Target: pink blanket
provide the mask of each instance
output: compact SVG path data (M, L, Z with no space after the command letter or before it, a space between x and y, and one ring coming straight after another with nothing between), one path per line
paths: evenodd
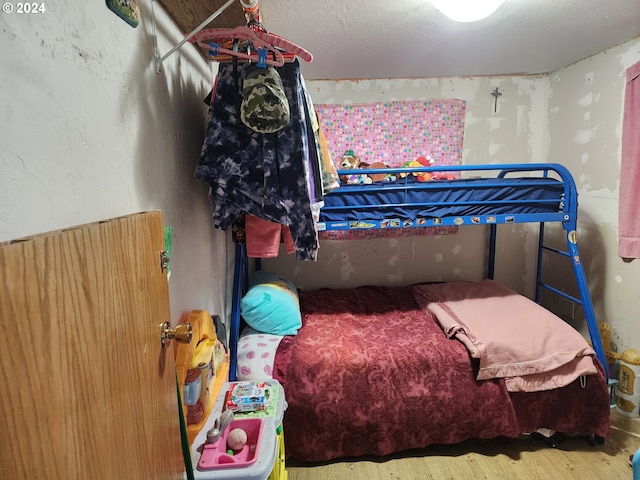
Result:
M507 390L513 392L521 391L528 392L548 390L568 385L582 375L597 374L597 369L594 360L595 353L582 336L571 326L538 304L490 280L478 282L454 282L439 284L414 286L413 293L422 310L434 316L448 337L454 337L465 345L472 357L480 360L477 380L504 378Z

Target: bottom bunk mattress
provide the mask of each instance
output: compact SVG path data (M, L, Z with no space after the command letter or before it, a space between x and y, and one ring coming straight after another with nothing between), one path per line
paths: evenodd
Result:
M368 455L380 456L435 444L453 444L472 438L485 439L503 436L512 437L546 428L569 435L592 435L609 438L609 393L602 367L593 356L593 375L580 375L562 387L534 392L509 391L504 378L477 380L481 359L472 357L463 343L446 335L434 315L420 305L413 286L397 287L361 287L347 290L327 289L299 292L303 323L297 335L282 338L277 348L272 374L284 387L288 406L284 418L286 457L312 462ZM518 321L519 313L514 311L514 321Z

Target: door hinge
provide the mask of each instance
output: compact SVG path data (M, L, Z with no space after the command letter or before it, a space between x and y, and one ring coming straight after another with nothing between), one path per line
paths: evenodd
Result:
M170 258L167 252L168 251L161 251L160 254L160 264L161 270L164 274L164 271L169 269L170 265Z

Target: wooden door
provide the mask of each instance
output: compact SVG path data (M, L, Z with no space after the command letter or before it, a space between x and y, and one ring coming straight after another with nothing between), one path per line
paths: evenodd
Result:
M159 324L170 319L167 278L160 266L160 253L164 248L162 214L157 211L127 216L0 245L0 478L38 480L61 479L152 479L181 478L184 467L181 454L173 349L161 349Z

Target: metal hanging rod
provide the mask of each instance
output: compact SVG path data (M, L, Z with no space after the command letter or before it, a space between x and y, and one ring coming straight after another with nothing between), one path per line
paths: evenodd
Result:
M156 23L155 21L154 8L153 6L156 0L151 0L152 18L152 28L154 40L154 60L156 69L156 73L160 73L162 63L171 55L180 48L183 44L187 42L195 35L221 14L237 0L229 0L209 17L204 21L190 33L186 36L174 47L164 55L160 56L157 43ZM258 9L257 0L240 0L241 5L246 16L249 15L247 11L255 11L251 15L256 16L259 20L259 11Z

